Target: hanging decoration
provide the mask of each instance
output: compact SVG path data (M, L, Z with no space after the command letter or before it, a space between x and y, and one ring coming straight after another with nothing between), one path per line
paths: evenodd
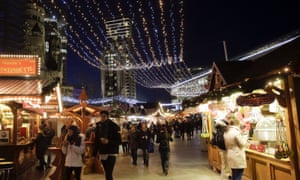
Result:
M104 62L103 58L106 52L115 54L116 63L111 71L125 71L129 73L135 78L136 82L142 86L150 88L161 88L170 89L173 84L189 78L192 76L189 69L185 64L183 55L184 43L184 4L183 0L174 1L170 0L145 1L139 0L110 1L106 0L101 1L89 0L84 1L78 0L72 0L68 1L62 0L44 1L40 0L39 2L45 9L46 13L54 17L61 17L66 24L65 32L68 38L68 48L72 50L79 58L85 61L92 66L104 70L109 68ZM119 40L117 44L109 41L106 34L105 22L111 20L120 18L127 18L131 20L131 37ZM124 58L129 60L124 65ZM129 72L131 69L134 73Z

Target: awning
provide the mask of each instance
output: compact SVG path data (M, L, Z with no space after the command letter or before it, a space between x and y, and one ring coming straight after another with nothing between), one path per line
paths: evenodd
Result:
M53 81L37 79L0 79L0 102L4 102L15 101L23 104L23 108L28 109L34 110L38 110L42 112L57 112L62 111L60 106L62 106L62 102L61 98L60 89L58 91L58 83L54 83Z
M4 79L6 80L0 80L0 96L16 96L21 95L30 96L34 96L41 95L43 90L43 87L46 87L49 82L48 80L23 80L17 79L19 80L10 80Z

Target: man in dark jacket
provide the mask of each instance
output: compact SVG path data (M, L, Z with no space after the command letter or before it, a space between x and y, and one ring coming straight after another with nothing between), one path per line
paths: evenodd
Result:
M97 124L95 132L95 139L94 146L93 157L96 157L97 153L99 153L99 156L105 172L105 176L106 180L113 180L113 170L115 165L116 159L116 157L119 152L119 146L121 143L120 127L110 119L109 118L109 112L107 111L101 111L100 116L100 122L97 122Z
M47 135L46 140L48 145L47 154L47 163L46 168L51 168L51 153L49 149L50 146L52 146L52 140L55 135L55 131L52 126L52 123L48 121L46 122L46 126L45 130Z
M143 152L143 156L144 164L147 168L149 164L149 154L148 150L150 141L151 141L152 136L149 129L148 128L146 123L141 123L141 127L139 131L138 130L137 138L140 150L141 148Z
M47 163L45 161L44 155L45 156L48 149L49 142L50 142L53 136L52 137L52 133L50 130L47 126L45 122L46 121L42 121L42 122L39 128L40 128L40 132L39 132L35 141L36 145L36 155L39 161L39 166L35 167L39 170L43 170L47 167Z
M170 148L169 141L173 141L171 134L168 130L165 124L161 125L160 129L157 135L157 138L156 142L159 143L159 151L161 160L161 164L163 172L166 176L168 173L169 166Z
M131 154L132 159L132 163L133 165L137 165L137 151L138 147L137 132L136 126L133 123L130 127L128 138L128 141Z

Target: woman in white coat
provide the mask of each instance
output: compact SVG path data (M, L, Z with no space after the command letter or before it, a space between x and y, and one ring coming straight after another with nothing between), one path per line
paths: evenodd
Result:
M224 138L226 147L227 159L228 164L231 169L232 175L231 179L234 180L241 180L242 178L243 172L244 170L247 166L245 149L247 142L248 137L242 133L242 132L240 128L240 121L233 115L235 114L229 114L231 115L227 116L227 120L229 123L228 129L224 134Z
M83 166L82 155L85 151L85 144L84 139L85 139L83 134L80 134L80 129L76 126L72 125L68 127L68 131L62 146L62 153L66 155L65 160L66 180L71 180L72 178L72 173L74 170L75 174L75 178L76 180L80 180L82 167Z

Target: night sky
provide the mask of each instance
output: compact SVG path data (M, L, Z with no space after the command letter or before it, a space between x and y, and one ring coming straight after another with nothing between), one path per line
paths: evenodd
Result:
M226 42L229 59L253 49L300 28L299 13L300 7L288 1L276 2L270 0L270 3L259 1L241 1L240 3L225 1L207 1L203 2L199 0L185 0L184 5L184 60L189 67L210 67L213 61L221 61L225 59L222 40ZM100 90L100 73L98 69L90 66L79 58L69 50L69 57L73 60L68 62L68 83L78 86L85 85L87 88L89 98L94 98L99 97ZM163 89L149 89L138 86L137 93L137 99L154 102L156 101L165 102L170 101L170 97L167 91Z
M186 9L185 48L185 59L188 64L192 66L196 65L201 66L206 64L210 65L212 61L225 60L222 41L226 41L229 59L261 45L281 36L300 28L299 13L300 7L288 1L266 1L237 1L233 2L229 1L222 1L218 2L210 1L202 4L201 1L192 0L186 2Z

